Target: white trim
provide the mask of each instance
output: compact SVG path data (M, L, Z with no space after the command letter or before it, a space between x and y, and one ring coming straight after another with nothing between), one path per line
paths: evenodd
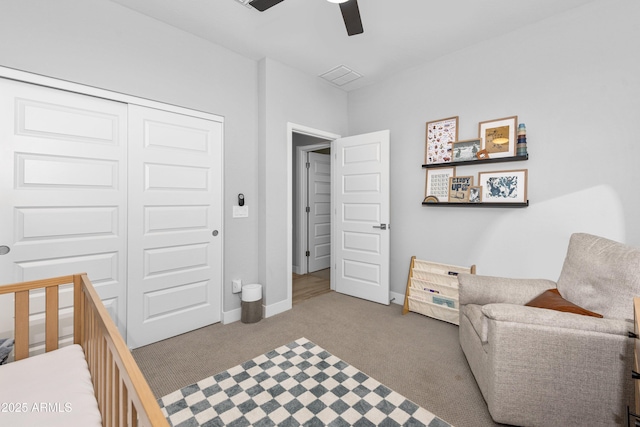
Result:
M290 297L289 300L285 300L269 305L263 305L263 318L267 318L287 311L292 308L292 303ZM291 280L291 273L289 276L289 283Z
M205 119L214 121L223 122L224 118L221 116L201 111L129 95L117 92L54 78L6 67L0 66L0 77L23 82L67 91L97 97L129 104L133 104L161 110Z
M298 183L298 205L296 208L296 214L298 221L297 233L298 239L298 253L296 254L297 270L297 274L308 274L308 265L305 252L308 245L307 222L303 220L307 218L306 213L306 208L308 197L308 171L305 165L308 161L308 152L331 147L331 141L326 141L328 142L296 147L298 160L297 165L298 175L297 179Z
M227 312L222 311L221 322L224 325L239 321L241 320L241 308L237 308Z
M287 237L286 235L287 249L286 259L287 261L286 282L287 290L287 299L270 307L285 303L289 307L282 311L285 311L292 307L292 249L293 244L292 239L292 216L292 203L292 172L293 132L303 134L320 138L333 141L341 136L339 135L305 126L287 122L287 157L286 162L287 166L287 204L286 208L287 216ZM265 318L271 315L271 309L267 310L265 307ZM334 284L333 275L335 269L331 268L331 283ZM331 265L334 265L333 250L331 256ZM333 221L332 223L332 240L333 238ZM332 168L332 180L333 178L333 166ZM333 205L333 193L332 195L332 207Z
M405 295L396 292L390 291L389 296L391 304L392 303L400 305L404 305L404 303Z

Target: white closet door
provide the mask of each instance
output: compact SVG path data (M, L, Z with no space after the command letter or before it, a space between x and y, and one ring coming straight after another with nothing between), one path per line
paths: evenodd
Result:
M0 247L0 283L10 283L83 272L87 273L121 331L125 334L126 316L125 292L126 268L126 149L127 105L120 103L0 78ZM43 307L43 296L31 295L35 323L30 330L32 346L37 352L43 340L43 316L38 314ZM0 303L0 336L5 336L7 325L13 322L13 304L3 299ZM72 326L70 309L61 322L61 327L67 341L71 341ZM61 306L71 306L72 289L68 288L61 297Z
M138 106L129 105L129 207L128 346L135 348L220 321L221 310L222 254L222 123Z

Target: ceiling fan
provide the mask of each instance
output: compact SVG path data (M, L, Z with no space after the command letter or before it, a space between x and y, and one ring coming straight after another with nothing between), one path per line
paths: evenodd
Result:
M341 11L348 35L350 36L363 33L363 28L359 10L357 0L327 0L333 3L339 3ZM253 0L248 3L259 11L262 12L285 0Z

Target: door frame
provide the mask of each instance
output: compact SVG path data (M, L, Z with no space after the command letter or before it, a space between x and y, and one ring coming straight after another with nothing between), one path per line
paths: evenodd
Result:
M302 134L328 140L329 146L333 147L333 140L340 138L340 135L298 124L287 122L287 157L286 164L288 165L287 170L287 204L286 208L287 214L287 234L286 238L287 246L287 270L286 274L287 298L287 302L289 309L292 305L293 242L293 166L293 133ZM332 288L335 281L333 276L335 269L331 269L331 276L330 280ZM332 246L334 237L334 221L332 221L331 232ZM334 167L332 161L331 174L331 179L333 183ZM332 249L331 258L331 265L334 265L334 252ZM332 191L331 200L331 205L333 210L333 200L334 196Z
M310 152L321 149L331 147L331 142L325 142L316 144L296 147L297 163L296 163L298 175L297 177L298 187L298 203L296 207L297 226L297 235L298 253L295 254L298 267L297 274L308 274L308 261L305 253L308 245L308 221L303 221L306 217L306 209L308 198L308 170L306 169L307 157L306 155Z

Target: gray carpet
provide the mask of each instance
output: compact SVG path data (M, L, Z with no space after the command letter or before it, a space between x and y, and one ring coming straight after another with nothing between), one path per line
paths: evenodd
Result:
M456 426L500 426L491 420L487 408L459 346L457 326L413 313L402 316L402 306L394 304L385 306L331 292L297 304L292 310L253 324L234 323L227 325L217 324L134 350L133 354L155 395L159 398L214 374L219 373L303 336L439 417Z

